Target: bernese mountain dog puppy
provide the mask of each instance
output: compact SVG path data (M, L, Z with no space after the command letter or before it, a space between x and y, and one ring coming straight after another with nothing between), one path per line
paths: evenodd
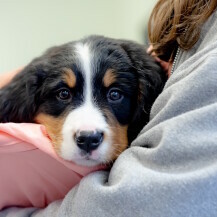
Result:
M143 46L130 41L112 39L100 36L90 36L82 40L71 42L66 44L48 49L43 55L35 59L18 74L12 81L12 82L0 90L0 122L4 123L9 122L17 122L15 123L28 122L38 123L45 126L53 144L55 150L59 156L66 160L72 161L80 165L93 166L101 164L106 164L114 161L122 151L126 149L130 143L138 134L149 119L150 110L153 103L162 90L167 78L165 73L152 57L147 54Z

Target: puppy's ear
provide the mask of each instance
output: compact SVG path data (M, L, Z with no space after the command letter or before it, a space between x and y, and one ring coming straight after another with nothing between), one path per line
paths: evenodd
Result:
M0 89L0 122L32 122L35 114L38 108L38 104L40 88L39 88L44 78L44 73L34 66L30 65L25 68L25 69L15 76L15 78L6 86Z
M157 97L161 92L167 79L167 76L160 66L154 59L154 58L148 55L144 46L130 41L120 40L119 42L121 46L127 54L131 61L133 73L136 73L138 78L138 91L137 104L132 122L129 127L129 131L128 133L130 143L136 137L141 130L147 123L149 120L149 116L152 105Z

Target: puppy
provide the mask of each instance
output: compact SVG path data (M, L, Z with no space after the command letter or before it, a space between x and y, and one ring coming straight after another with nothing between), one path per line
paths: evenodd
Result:
M153 58L146 54L145 47L130 41L112 39L100 36L91 36L81 40L68 43L61 46L50 48L45 54L35 59L6 86L0 90L0 122L14 122L18 123L23 122L32 122L43 124L46 128L55 150L59 156L66 160L72 161L80 165L93 166L101 164L106 164L114 161L122 151L126 149L130 143L138 134L144 125L148 122L150 109L155 99L161 92L167 78L165 74Z

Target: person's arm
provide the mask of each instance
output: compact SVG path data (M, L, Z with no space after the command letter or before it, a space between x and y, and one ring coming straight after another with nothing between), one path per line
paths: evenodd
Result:
M217 56L217 44L212 44L212 47L205 49L183 63L179 67L170 78L163 92L156 101L152 109L151 120L138 137L133 143L131 147L121 154L113 166L110 173L102 172L95 172L82 179L80 183L68 193L62 201L58 201L51 204L46 208L33 212L32 208L12 210L8 209L0 213L0 217L19 216L25 217L29 216L38 217L63 217L72 216L81 217L85 216L92 217L130 216L165 217L172 216L178 217L189 216L193 217L204 216L216 216L217 210L217 112L217 66L216 62Z
M0 74L0 88L1 88L6 85L13 79L16 74L20 72L23 68L24 67L21 67L17 69L7 73Z
M153 52L153 47L154 46L150 45L147 50L147 53L155 58L155 59L161 66L163 70L167 73L168 77L170 77L172 68L173 61L172 60L167 62L162 60L156 56L155 52Z

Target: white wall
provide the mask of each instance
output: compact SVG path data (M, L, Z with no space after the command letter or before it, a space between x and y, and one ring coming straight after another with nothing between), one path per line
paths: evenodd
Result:
M8 71L27 64L31 59L39 55L50 46L56 45L81 38L90 34L98 34L116 38L123 38L135 40L139 42L144 42L144 30L152 8L157 0L69 0L0 0L0 73Z

